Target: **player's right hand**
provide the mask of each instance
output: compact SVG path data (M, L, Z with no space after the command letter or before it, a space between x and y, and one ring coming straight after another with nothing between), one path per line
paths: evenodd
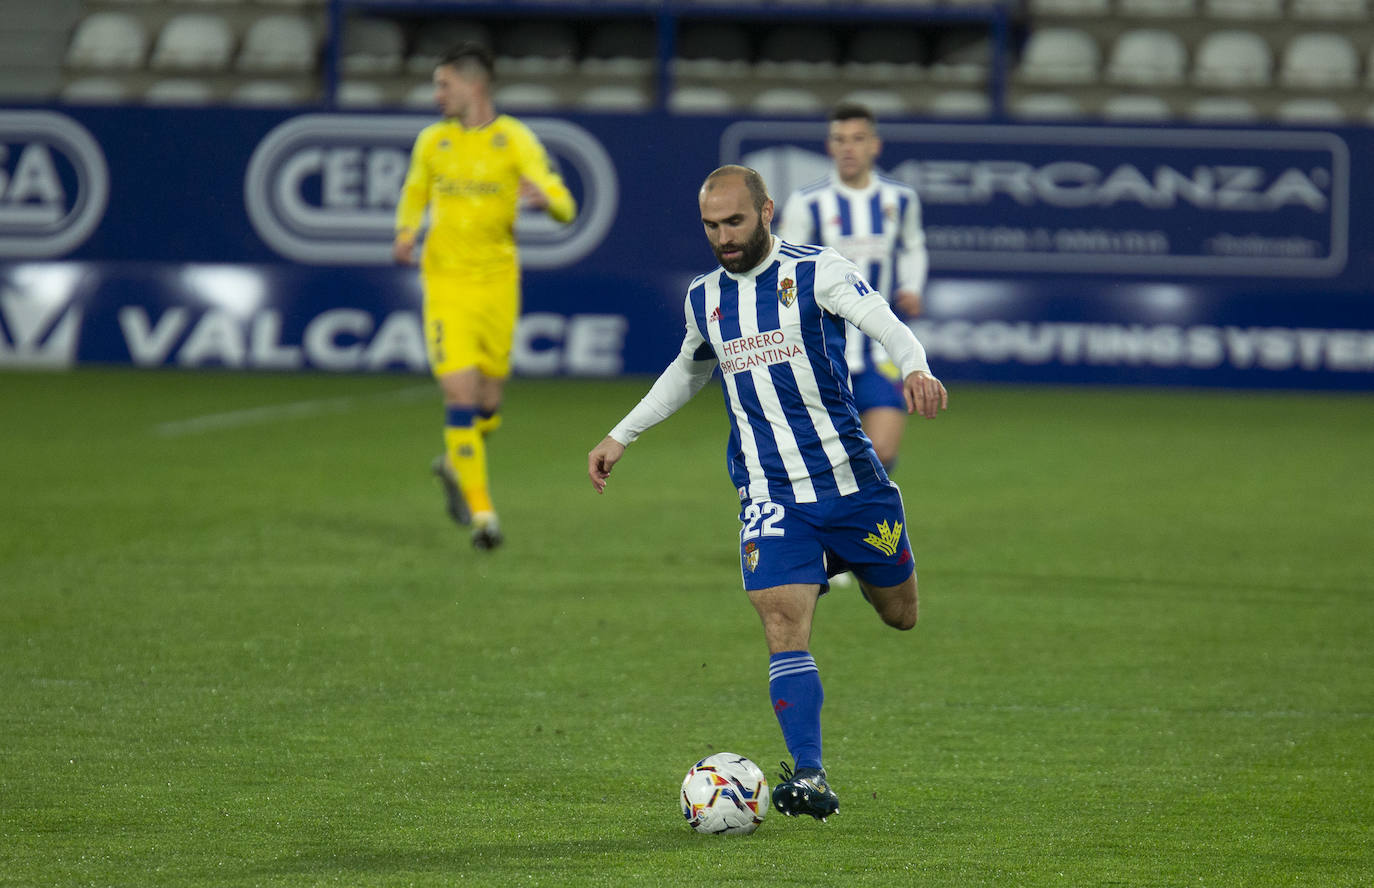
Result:
M604 492L609 475L613 467L625 453L625 446L621 444L612 437L608 436L589 452L588 463L588 473L594 488L598 493Z

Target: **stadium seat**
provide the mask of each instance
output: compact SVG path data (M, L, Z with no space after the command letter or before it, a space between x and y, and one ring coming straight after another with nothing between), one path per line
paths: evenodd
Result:
M304 103L305 97L300 89L293 85L282 81L262 80L250 80L240 84L231 91L229 98L231 104L242 106L261 107L274 107L289 106Z
M560 100L557 91L550 85L539 83L510 83L497 88L492 97L498 111L510 111L514 112L551 109L560 106Z
M405 46L404 32L397 22L387 19L368 17L348 18L344 23L341 50L341 66L343 71L353 74L389 74L398 72L402 64Z
M208 83L198 80L177 78L157 81L149 86L142 97L145 103L157 105L205 105L213 102L213 91Z
M1184 83L1187 63L1187 53L1182 41L1175 32L1153 28L1143 28L1123 32L1113 46L1106 72L1106 81L1117 84L1155 86L1172 86Z
M673 64L675 74L702 79L729 79L747 76L750 72L752 53L748 34L743 27L730 23L704 22L687 22L682 26L677 43L677 54Z
M824 103L816 93L800 87L774 87L762 90L754 96L750 103L750 108L758 113L776 115L812 116L824 109Z
M653 24L648 21L631 20L610 22L595 28L588 38L584 58L580 66L582 73L594 77L614 77L637 78L650 76L654 69L657 39Z
M736 107L733 96L723 88L708 86L683 86L677 88L669 95L667 104L670 112L678 114L717 114L729 111Z
M413 51L404 65L409 72L429 76L445 51L463 42L474 42L487 47L493 46L492 34L489 28L481 22L464 20L442 20L417 29Z
M958 118L978 118L990 116L992 110L992 104L988 95L984 92L969 90L951 90L937 93L931 101L928 110L932 116Z
M576 103L579 107L590 110L629 113L643 112L653 104L647 90L630 84L601 84L583 91L577 98Z
M862 80L877 83L889 83L916 80L924 75L921 53L921 42L915 29L898 26L862 28L851 37L842 67L844 75L853 80Z
M1030 0L1029 7L1030 11L1033 15L1050 17L1054 16L1075 17L1104 16L1110 13L1110 0Z
M769 31L762 38L759 48L759 57L754 67L759 76L809 80L832 78L837 74L840 57L840 45L831 30L816 27L794 26L782 26Z
M377 108L386 104L386 92L381 84L373 81L353 79L346 79L337 85L334 99L337 106L345 108Z
M1232 19L1250 21L1280 19L1283 15L1283 0L1204 0L1203 9L1205 17Z
M877 117L894 116L903 116L909 112L909 104L903 96L895 90L871 88L855 90L844 95L840 101L856 103L868 107Z
M66 58L66 64L73 68L113 70L128 70L140 67L147 52L148 38L141 21L133 15L121 12L96 12L82 19L75 30Z
M1154 18L1171 18L1190 19L1197 15L1197 0L1118 0L1118 14L1123 17Z
M496 58L496 68L499 75L546 76L561 76L573 70L577 53L576 34L569 25L557 21L525 20L509 27L499 39Z
M268 15L254 21L245 35L236 64L237 70L247 72L304 72L313 70L316 65L316 40L313 28L305 18L292 14L281 13Z
M1367 21L1370 15L1369 0L1292 0L1289 9L1289 16L1294 19L1303 20L1321 20L1328 21L1345 20L1353 22Z
M203 6L224 6L241 5L247 2L247 0L171 0L178 5Z
M73 104L114 104L124 102L128 97L128 87L124 80L107 77L90 77L75 80L69 83L61 90L60 97L61 101Z
M1084 107L1074 96L1062 93L1034 93L1022 96L1011 103L1011 112L1013 117L1031 120L1068 120L1084 116Z
M1188 117L1194 121L1203 122L1232 123L1250 122L1259 119L1258 111L1250 101L1239 97L1223 96L1221 97L1205 97L1195 100L1188 110Z
M433 85L429 82L417 83L407 90L402 97L401 103L404 107L414 109L434 110L435 106Z
M1333 33L1304 33L1296 36L1287 44L1283 52L1279 80L1283 86L1291 88L1344 88L1356 86L1358 80L1359 58L1353 45L1345 36Z
M1038 29L1032 32L1025 45L1017 76L1022 82L1040 84L1086 84L1096 82L1100 61L1099 47L1095 39L1087 32L1074 28L1054 27Z
M1120 95L1107 98L1101 109L1101 116L1107 120L1127 122L1132 121L1163 121L1171 119L1174 115L1170 105L1163 97L1152 95Z
M1224 30L1208 34L1197 47L1192 78L1194 84L1201 87L1220 88L1264 87L1270 84L1273 64L1272 53L1267 43L1256 33L1239 30Z
M932 60L927 69L932 80L940 82L970 84L984 82L988 76L992 47L989 37L981 32L950 31L942 35L937 41L932 54Z
M231 60L234 41L234 35L227 21L221 16L211 13L182 13L170 19L159 32L149 63L153 70L220 70L226 68Z
M1344 123L1348 117L1340 104L1329 99L1298 97L1284 100L1275 107L1275 118L1281 122L1288 124L1336 125Z

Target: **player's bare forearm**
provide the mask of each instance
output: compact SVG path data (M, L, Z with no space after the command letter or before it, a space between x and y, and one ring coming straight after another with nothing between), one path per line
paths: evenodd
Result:
M895 294L894 303L899 312L906 318L913 318L919 316L923 308L922 294L918 291L909 289L900 289Z
M594 489L599 493L603 493L606 487L607 481L614 465L618 462L625 452L625 446L608 435L589 453L588 462L588 473Z
M415 262L415 236L408 232L402 232L397 234L393 244L393 256L396 262L409 265Z
M903 382L904 393L909 414L918 412L923 418L934 419L940 410L948 408L948 394L942 383L930 373L923 371L918 371L908 375Z

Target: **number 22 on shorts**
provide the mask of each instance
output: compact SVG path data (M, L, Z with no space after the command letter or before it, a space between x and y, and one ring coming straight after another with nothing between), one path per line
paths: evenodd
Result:
M751 503L745 507L742 518L741 541L759 538L759 536L780 537L785 535L785 528L778 526L785 516L785 510L782 505L769 501L759 503Z

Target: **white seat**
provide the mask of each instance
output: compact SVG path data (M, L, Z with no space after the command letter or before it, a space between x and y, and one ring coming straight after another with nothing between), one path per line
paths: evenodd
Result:
M1110 10L1109 0L1031 0L1029 6L1032 14L1046 16L1063 16L1070 17L1093 16L1104 16L1109 14Z
M1037 93L1023 96L1012 102L1012 115L1018 118L1040 120L1058 120L1078 118L1084 116L1084 110L1080 102L1072 96L1061 93Z
M360 74L386 74L398 72L401 67L404 54L405 38L401 27L397 22L387 19L364 17L348 18L344 24L341 51L341 64L344 72Z
M989 116L992 110L991 100L985 92L969 90L951 90L938 93L931 101L928 109L931 114L938 117L967 118L977 118Z
M1128 31L1120 35L1113 47L1106 71L1106 79L1110 82L1120 84L1162 86L1178 85L1184 82L1187 62L1187 54L1183 42L1174 32L1155 28L1142 28Z
M1223 96L1219 97L1204 97L1194 101L1188 111L1188 115L1193 121L1228 123L1250 122L1259 119L1258 111L1250 101L1238 97Z
M1025 46L1023 56L1017 73L1020 79L1027 83L1066 84L1083 84L1096 82L1100 61L1100 52L1096 40L1088 33L1079 29L1054 27L1038 29L1032 32Z
M1197 47L1193 72L1193 84L1204 87L1225 88L1262 87L1270 84L1272 74L1273 60L1269 46L1259 35L1249 31L1224 30L1208 34Z
M561 103L557 91L547 84L535 83L512 83L498 87L493 94L493 101L499 111L504 110L517 111L545 110L557 107Z
M75 104L114 104L124 102L128 96L128 88L124 80L108 77L91 77L74 80L61 89L60 98L63 102Z
M304 102L304 97L297 87L287 82L267 80L252 80L241 83L230 92L229 101L234 105L257 107L276 107L296 105Z
M1275 109L1275 118L1281 122L1291 124L1336 125L1344 123L1348 117L1340 104L1329 99L1297 97L1282 101Z
M564 23L553 21L528 20L511 26L500 39L495 64L498 75L560 76L574 69L577 49L576 37L572 28Z
M735 107L735 101L729 92L719 87L709 86L684 86L676 88L669 96L667 105L670 112L678 114L713 114L726 113Z
M1118 0L1118 14L1124 17L1157 18L1194 18L1197 13L1197 0Z
M356 108L375 108L386 104L386 93L381 84L372 81L349 79L340 82L336 87L335 96L335 102L339 107Z
M877 116L903 116L909 112L909 105L905 98L897 90L871 88L851 91L841 98L841 102L853 103L865 106Z
M1281 18L1283 14L1283 0L1204 0L1203 12L1206 17L1252 21L1257 20L1268 20Z
M743 27L732 23L700 22L689 22L681 26L673 68L677 75L705 79L729 79L747 77L750 73L752 53L749 37Z
M236 63L237 70L248 72L307 72L316 67L316 40L313 28L305 18L296 14L278 13L268 15L254 21L246 33Z
M211 103L213 99L213 92L209 84L199 80L176 78L157 81L151 84L145 92L143 98L146 103L158 105L203 105Z
M1174 115L1170 105L1163 97L1152 95L1118 95L1107 98L1101 109L1101 115L1104 119L1116 121L1163 121L1171 119Z
M645 89L629 84L600 84L587 89L577 97L577 105L589 110L631 113L641 112L648 109L651 104L650 96Z
M987 79L992 49L991 41L986 35L953 31L945 34L937 41L933 54L932 62L927 66L931 79L942 82L966 84L982 83Z
M1355 48L1345 36L1332 33L1306 33L1295 36L1284 48L1279 79L1284 86L1295 88L1342 88L1354 86L1358 81L1359 60Z
M762 90L754 96L750 103L750 108L762 114L781 115L811 116L823 109L824 104L818 95L811 91L800 87L775 87Z
M227 67L232 55L234 35L227 21L221 16L211 13L182 13L170 19L160 31L149 62L150 67L156 70L220 70Z
M472 42L484 46L492 46L491 30L482 22L463 20L441 20L419 30L416 35L414 48L405 64L406 70L418 74L429 75L447 50L463 42Z
M1346 20L1354 22L1367 20L1370 14L1369 0L1291 0L1289 16L1294 19L1321 20L1329 21Z
M131 14L120 12L97 12L82 19L76 27L66 58L68 67L111 70L128 70L140 67L146 54L148 38L140 20Z
M782 26L767 32L760 42L759 58L755 65L755 72L762 76L811 80L835 77L840 57L839 43L830 30L801 26Z

